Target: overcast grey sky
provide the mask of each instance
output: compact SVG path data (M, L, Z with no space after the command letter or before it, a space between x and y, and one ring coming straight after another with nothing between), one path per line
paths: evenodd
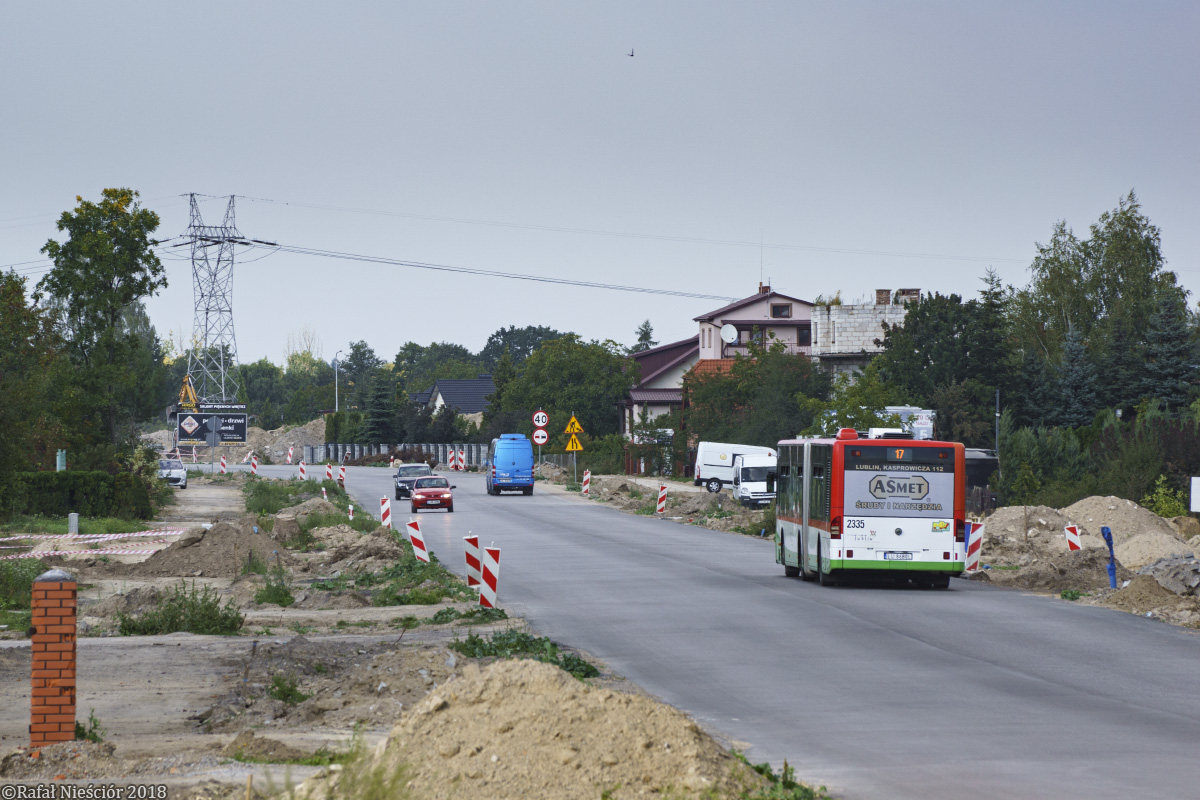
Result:
M0 6L0 148L6 192L0 198L0 265L36 260L58 214L109 186L130 186L161 216L164 236L187 227L186 192L265 198L280 202L237 201L242 234L279 243L435 263L739 297L754 292L761 274L780 290L806 299L840 290L849 301L888 286L973 294L989 264L1009 283L1024 284L1035 247L1061 218L1081 233L1132 187L1163 234L1164 254L1186 288L1200 290L1198 37L1200 4L1193 2L892 3L524 2L436 3L6 3ZM498 326L539 324L630 344L636 324L649 317L661 342L693 335L693 317L724 303L427 272L279 253L235 269L234 309L241 360L282 359L287 335L308 326L321 337L325 357L361 338L389 361L403 342L456 341L475 351ZM167 260L170 286L148 305L159 333L191 335L191 263ZM223 200L203 203L207 223L219 224Z

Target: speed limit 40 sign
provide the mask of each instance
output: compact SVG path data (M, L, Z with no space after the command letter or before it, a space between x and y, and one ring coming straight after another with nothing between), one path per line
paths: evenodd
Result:
M547 444L548 440L548 434L544 428L537 428L533 433L532 440L536 445L541 446Z
M545 428L548 423L548 415L545 411L539 410L533 414L532 419L534 425L538 428Z

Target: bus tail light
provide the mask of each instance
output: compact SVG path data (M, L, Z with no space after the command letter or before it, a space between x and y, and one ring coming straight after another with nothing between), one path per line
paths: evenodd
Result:
M965 521L957 518L955 521L955 543L965 543Z
M839 516L834 518L831 522L830 527L830 539L841 539L842 525L842 517Z

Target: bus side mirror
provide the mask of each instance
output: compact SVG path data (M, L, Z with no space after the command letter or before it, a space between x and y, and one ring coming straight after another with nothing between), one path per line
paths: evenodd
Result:
M767 487L767 492L771 493L775 492L776 473L772 472L768 472L766 481Z

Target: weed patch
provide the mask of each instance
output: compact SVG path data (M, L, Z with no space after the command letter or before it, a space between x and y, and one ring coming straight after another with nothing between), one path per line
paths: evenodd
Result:
M136 617L118 613L118 627L120 635L153 635L181 632L228 635L236 633L244 623L244 617L231 599L222 607L217 593L206 585L198 592L193 581L190 591L181 580L171 594L164 596L155 607Z
M102 743L106 732L95 715L93 707L89 714L88 724L86 726L77 721L75 724L75 739L89 741L95 743Z
M289 606L294 603L294 597L290 589L290 582L286 571L278 557L277 562L268 575L264 587L255 592L255 601L259 603L267 603L285 607Z
M471 632L465 640L456 640L449 645L450 649L472 658L498 657L503 658L529 658L558 666L579 679L594 677L600 674L594 666L573 653L563 654L548 637L535 637L523 631L509 630L495 633L487 640Z
M267 564L251 549L246 561L241 571L242 575L253 574L265 575L267 572Z
M795 780L794 770L785 759L781 772L776 774L769 763L751 764L740 751L734 750L733 755L757 773L768 779L768 786L741 793L741 800L827 800L826 787L815 788Z
M298 680L294 675L278 673L272 677L271 685L268 689L268 695L274 699L279 700L287 704L292 705L302 702L311 696L304 693L298 688Z
M46 564L38 559L19 558L11 560L0 561L0 610L27 609L31 608L32 585L35 578L47 570Z
M12 517L0 527L0 531L10 535L25 533L43 533L68 535L68 520L64 517L48 517L23 515ZM146 521L123 519L110 517L94 518L81 518L79 522L79 534L86 535L141 532L147 529Z
M1069 601L1076 601L1089 594L1087 593L1072 589L1065 589L1060 594L1061 599Z

